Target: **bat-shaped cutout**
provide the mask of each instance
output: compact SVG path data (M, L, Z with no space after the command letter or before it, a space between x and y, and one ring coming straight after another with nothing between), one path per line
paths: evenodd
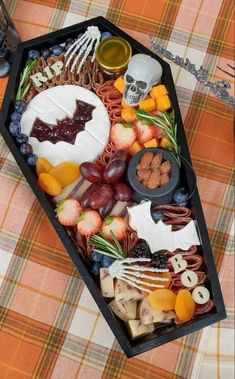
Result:
M57 124L50 124L45 122L38 118L35 120L30 136L37 138L41 142L45 141L49 141L54 144L60 141L63 141L74 145L76 138L77 134L85 129L85 124L92 119L92 111L96 108L90 104L80 100L76 100L76 109L72 117L66 117L61 120L57 120Z
M146 240L149 245L150 249L152 253L159 250L168 250L173 251L179 248L183 250L187 250L190 246L195 245L200 245L200 242L195 225L193 220L180 230L176 231L172 231L172 226L165 224L160 220L156 225L151 216L151 202L149 201L138 205L128 208L129 218L129 223L132 228L137 231L138 237Z

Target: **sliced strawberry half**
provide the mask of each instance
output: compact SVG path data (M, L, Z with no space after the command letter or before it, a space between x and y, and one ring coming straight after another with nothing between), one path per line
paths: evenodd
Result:
M112 126L111 131L111 138L115 145L117 149L126 149L132 145L135 141L137 137L137 132L134 124L130 123L117 123Z
M125 236L126 230L126 225L125 221L122 217L118 216L108 216L104 221L102 228L103 229L101 229L106 238L110 240L113 240L113 237L112 232L118 240L120 240Z
M146 122L138 120L136 124L137 130L137 136L139 143L143 144L147 142L156 136L156 132L155 127L152 123L150 126L148 122Z
M59 221L62 225L67 226L75 226L77 223L82 208L79 202L75 199L70 198L72 199L67 199L59 203L56 208L56 213Z
M97 233L101 227L102 225L102 221L100 216L98 212L94 210L89 210L81 212L77 223L77 229L82 235L89 236Z

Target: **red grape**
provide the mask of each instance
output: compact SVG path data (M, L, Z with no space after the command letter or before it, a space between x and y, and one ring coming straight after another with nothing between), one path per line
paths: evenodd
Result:
M131 188L128 184L124 183L116 183L115 185L114 183L115 198L116 200L123 201L129 201L131 198L133 194L133 192Z
M104 183L103 174L104 169L96 164L94 163L89 162L85 162L80 165L80 170L81 174L84 178L92 183Z
M83 194L81 199L80 203L83 209L84 208L89 208L89 204L91 195L97 190L98 190L101 185L102 184L91 184L86 190Z
M109 215L113 208L116 202L114 198L115 197L111 197L104 205L104 206L98 209L100 215L102 219L106 218Z
M112 197L113 197L113 192L114 194L112 187L109 185L105 184L101 186L100 187L100 188L91 195L89 203L90 207L94 209L98 209L104 206L107 201Z
M124 174L126 169L126 165L124 161L123 160L119 158L119 159L112 160L112 161L108 163L104 171L103 176L106 182L107 183L112 184L117 182L122 178Z
M116 152L110 157L109 162L110 162L116 159L120 159L127 163L130 161L131 157L130 153L126 150L119 150Z

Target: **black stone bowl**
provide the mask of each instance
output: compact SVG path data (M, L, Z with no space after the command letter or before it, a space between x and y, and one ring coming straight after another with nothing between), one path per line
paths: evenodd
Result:
M129 164L127 172L127 181L134 191L133 198L135 201L139 202L142 200L147 199L153 202L153 204L157 205L170 203L173 199L173 195L179 183L180 177L180 168L178 163L173 153L167 150L160 148L147 148L140 151L132 158ZM143 155L147 152L151 152L155 155L158 153L162 153L163 161L169 160L171 164L171 168L170 179L168 183L162 187L153 190L147 188L139 182L137 176L136 172L136 168Z

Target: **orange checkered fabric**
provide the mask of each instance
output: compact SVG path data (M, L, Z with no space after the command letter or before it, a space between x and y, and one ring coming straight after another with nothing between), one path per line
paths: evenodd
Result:
M197 174L198 186L228 315L227 319L219 323L130 359L126 358L67 254L4 142L0 136L0 379L15 379L120 378L137 379L210 378L227 379L233 377L234 264L233 241L233 111L213 95L190 75L177 65L171 65L193 164ZM144 45L150 48L148 33L152 34L162 46L196 64L197 69L201 64L210 71L210 80L224 79L232 83L231 94L234 94L234 81L216 67L234 66L234 4L232 0L184 0L180 1L158 0L81 0L6 0L5 4L22 39L27 40L99 15L104 16ZM7 80L0 78L0 100L3 98Z

